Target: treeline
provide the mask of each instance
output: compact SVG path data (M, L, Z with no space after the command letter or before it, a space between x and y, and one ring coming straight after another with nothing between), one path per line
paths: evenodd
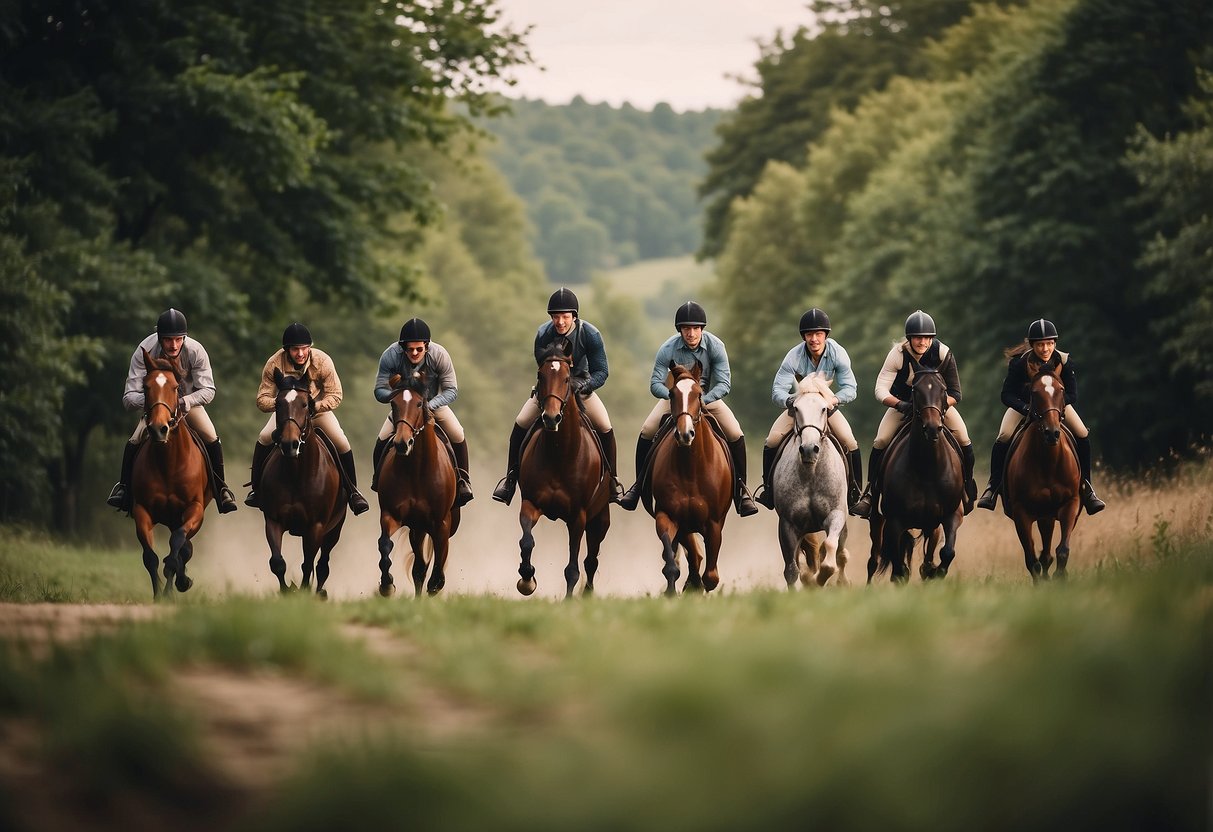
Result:
M702 231L696 188L707 169L703 157L713 141L721 110L678 113L662 102L649 112L626 105L590 104L578 96L567 106L527 100L511 102L512 118L493 120L485 125L498 139L490 155L525 203L533 228L535 249L553 283L587 283L595 270L627 265L634 261L690 254L700 246Z
M870 391L877 371L908 314L919 307L934 315L941 337L958 355L966 395L961 409L979 446L988 446L1003 409L997 397L1005 365L1001 349L1022 339L1029 321L1046 316L1061 329L1060 349L1074 352L1083 414L1105 463L1122 468L1152 464L1213 434L1213 280L1213 5L1207 0L1062 0L982 5L948 0L899 5L847 0L815 4L825 28L770 47L758 65L764 95L746 102L724 122L703 192L713 199L703 253L718 255L719 296L734 369L736 407L743 419L769 423L768 389L781 355L797 340L796 321L802 309L821 305L832 317L835 337L849 349L861 382L860 400L847 410L864 434L871 435L879 413Z

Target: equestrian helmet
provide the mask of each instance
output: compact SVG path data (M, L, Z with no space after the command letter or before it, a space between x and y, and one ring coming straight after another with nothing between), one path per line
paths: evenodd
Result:
M700 304L694 301L687 301L678 308L675 315L674 321L676 329L685 326L696 326L703 327L707 325L707 319L706 312Z
M428 345L431 339L431 332L429 326L424 320L414 317L405 322L400 331L399 343L403 344L409 342L420 341L424 342Z
M576 295L569 288L562 287L551 295L548 302L547 311L549 315L558 313L571 312L576 316L579 311L579 303Z
M158 337L170 337L185 336L187 332L187 322L185 316L179 311L171 307L160 315L157 322L156 330Z
M906 337L919 336L926 336L935 337L937 333L935 323L932 317L921 310L916 310L906 319L905 326L905 331Z
M299 322L293 322L285 328L282 338L282 344L284 349L297 346L310 346L313 342L310 332L306 326Z
M831 324L828 316L822 309L814 307L803 314L800 320L799 330L802 337L806 332L819 331L823 331L827 333L831 332Z
M1032 342L1042 340L1056 340L1058 337L1058 332L1054 324L1050 321L1042 318L1032 322L1029 327L1027 333L1027 341Z

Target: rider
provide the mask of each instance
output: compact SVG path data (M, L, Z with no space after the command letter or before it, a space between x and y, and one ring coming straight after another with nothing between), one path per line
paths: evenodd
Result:
M326 353L313 347L312 335L304 323L292 322L283 332L281 349L266 361L256 399L257 408L270 415L255 444L252 462L252 487L244 502L251 507L259 507L256 491L259 486L264 465L272 449L277 420L275 413L278 389L274 379L275 368L283 374L306 378L313 405L313 425L324 432L336 448L350 488L348 504L354 515L368 511L369 505L357 489L354 458L350 443L333 412L341 403L343 396L342 386L331 357Z
M954 353L944 344L936 339L936 326L930 315L918 309L908 317L905 323L905 340L895 343L886 358L875 385L875 398L890 409L882 417L869 459L868 485L859 501L851 510L852 515L867 518L878 499L880 486L878 475L885 450L903 421L911 417L913 412L912 391L913 371L909 359L913 359L925 369L938 370L947 389L947 406L943 414L943 423L957 439L962 453L964 481L964 514L971 512L977 486L973 480L974 453L967 429L955 405L961 400L960 380Z
M1090 516L1104 509L1106 505L1095 493L1091 484L1091 448L1088 430L1074 408L1078 397L1076 374L1069 354L1055 350L1058 333L1054 323L1043 318L1030 323L1025 341L1007 350L1008 367L1000 398L1008 409L1003 417L996 440L992 448L989 483L977 503L978 507L991 510L995 509L1009 444L1016 429L1031 413L1031 381L1027 365L1030 356L1043 363L1056 356L1062 367L1061 380L1065 390L1064 420L1074 437L1082 475L1081 494L1084 508Z
M673 322L678 333L664 342L657 352L650 384L651 394L659 400L642 426L636 448L636 481L619 503L626 510L635 510L640 497L645 465L663 416L670 413L670 389L665 385L671 362L690 369L697 363L701 365L704 391L702 398L703 408L714 417L725 435L737 477L733 491L736 511L741 517L756 514L758 510L746 488L746 450L742 428L723 399L730 391L731 372L725 345L720 338L706 331L707 317L704 308L698 302L688 301L677 309Z
M187 336L187 320L180 311L170 307L159 316L155 332L144 338L132 355L124 389L123 404L129 410L142 411L145 401L143 387L147 372L143 356L144 348L154 358L163 357L177 361L184 374L179 391L179 405L187 423L203 440L214 474L214 490L219 513L228 513L238 508L234 496L225 482L223 454L219 437L204 407L214 398L216 391L208 354L199 342ZM132 506L129 484L136 452L146 433L146 420L141 418L124 449L120 479L107 499L107 504L117 509L129 512Z
M398 342L389 346L381 355L374 393L376 399L383 404L389 402L394 394L389 382L393 373L407 378L423 368L426 372L426 388L427 404L435 420L449 439L455 456L457 472L455 506L460 507L474 499L470 484L468 451L464 429L450 406L458 395L456 374L449 352L440 344L431 340L431 330L424 320L414 317L405 322L400 331ZM389 413L378 434L373 453L375 475L372 488L377 488L378 464L395 428Z
M832 328L828 315L818 307L804 313L800 320L800 332L803 342L792 348L785 356L774 378L772 389L772 400L784 409L772 426L763 448L763 481L757 501L770 509L774 508L773 492L770 486L771 471L779 448L786 436L794 429L793 404L798 395L796 377L819 371L838 383L838 389L829 402L828 428L844 447L852 475L848 504L852 508L858 500L863 479L861 457L853 431L840 409L842 405L854 400L857 394L857 386L848 352L836 341L828 336Z
M580 319L578 299L572 291L562 287L550 296L547 308L551 320L540 325L534 343L534 355L538 364L547 347L559 338L565 338L572 346L572 377L570 383L581 399L582 407L602 443L611 479L612 502L617 502L622 489L616 476L617 460L616 441L607 410L595 391L604 385L609 375L607 356L601 334L593 325ZM521 446L530 427L541 415L540 406L533 391L519 412L510 437L506 475L498 484L492 495L493 499L508 505L514 496L517 484Z

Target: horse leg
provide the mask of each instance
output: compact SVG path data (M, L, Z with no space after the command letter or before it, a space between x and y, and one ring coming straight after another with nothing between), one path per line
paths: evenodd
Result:
M845 514L842 510L836 509L828 514L824 524L826 533L823 541L824 557L820 560L816 578L817 585L823 588L838 571L839 567L839 538L845 528Z
M609 508L604 508L600 513L589 521L586 528L587 554L584 562L586 577L586 581L583 591L583 595L591 595L594 590L594 579L599 562L599 553L601 544L609 530L610 522L610 515Z
M881 538L881 556L892 568L892 581L905 584L908 580L908 567L904 549L905 543L903 539L906 533L900 526L898 522L886 518Z
M449 551L450 529L452 521L452 516L448 512L436 529L431 532L430 536L433 546L433 551L431 559L432 565L429 581L427 587L427 592L431 597L437 594L445 587L445 567Z
M1041 550L1039 558L1041 566L1041 576L1044 580L1049 578L1049 571L1053 563L1052 548L1052 538L1056 521L1053 516L1038 519L1037 524L1041 540Z
M800 574L799 555L801 543L801 536L791 522L783 517L779 518L779 541L784 562L784 568L783 573L787 587L791 592Z
M140 505L136 504L133 509L137 538L142 546L142 557L144 565L150 576L154 600L160 596L160 584L158 572L159 558L152 546L154 535L154 525L148 512Z
M265 515L265 533L270 552L269 566L272 573L279 580L280 592L287 593L290 589L285 580L286 564L281 551L281 542L285 531L281 523Z
M1034 581L1040 579L1041 566L1036 557L1032 530L1033 522L1031 518L1016 511L1014 518L1016 532L1019 539L1024 556L1025 567Z
M662 572L667 581L666 596L677 595L676 582L680 574L675 546L675 540L678 534L678 525L664 511L660 511L656 514L655 521L657 534L663 546L662 558L664 563Z
M420 597L422 592L429 564L426 559L425 546L427 532L418 526L410 526L408 533L413 555L413 562L411 573L415 589L415 597Z
M849 557L849 554L846 548L846 543L848 532L845 515L844 521L838 537L837 551L838 569L837 583L841 586L849 586L850 582L846 575L845 570Z
M956 544L959 528L963 519L963 505L958 505L953 514L946 518L943 524L944 542L940 552L939 566L936 571L936 577L941 578L946 577L950 567L956 556Z
M307 590L311 588L313 574L315 570L316 557L320 549L324 536L324 531L322 522L316 522L311 525L302 536L301 540L303 557L301 567L301 589Z
M1070 550L1069 544L1070 536L1076 524L1080 505L1078 501L1074 501L1071 505L1067 505L1060 514L1060 540L1056 552L1057 560L1056 577L1063 580L1066 576L1066 572Z
M706 586L704 576L702 575L704 558L697 536L692 532L684 532L679 535L679 542L685 552L688 571L686 580L683 586L683 595L689 591L704 592Z
M381 580L378 590L381 597L390 597L395 591L394 583L390 571L392 563L390 555L394 547L392 537L402 526L393 515L386 511L381 511L381 533L378 543L378 547L380 554L379 566L381 571Z
M537 585L535 578L535 570L531 562L531 557L535 542L532 532L533 527L542 515L539 509L528 500L523 499L520 509L519 520L522 531L522 536L520 540L520 565L519 570L520 578L516 585L519 592L525 596L529 596L535 592Z
M566 580L566 599L572 596L580 577L579 559L582 540L585 532L586 524L585 513L583 509L573 521L568 523L569 557L564 573Z
M920 568L920 576L922 580L927 581L937 577L939 570L935 561L935 552L939 542L939 526L922 530L923 559Z
M200 502L193 502L187 509L181 529L182 538L179 543L176 550L177 565L175 583L176 590L183 593L192 588L193 582L186 574L186 565L192 556L193 547L192 539L201 527L204 514L205 506Z
M718 571L718 558L722 541L723 520L710 520L703 534L703 538L706 545L706 567L703 573L703 585L706 591L710 592L719 586L720 581Z
M884 518L873 508L869 521L870 547L870 553L867 565L867 584L871 585L873 577L879 569L881 557L883 550L883 541Z
M322 541L319 559L316 566L316 596L322 599L327 599L328 595L324 587L330 573L330 553L339 541L345 518L344 512L342 512L340 518L334 528L325 535Z

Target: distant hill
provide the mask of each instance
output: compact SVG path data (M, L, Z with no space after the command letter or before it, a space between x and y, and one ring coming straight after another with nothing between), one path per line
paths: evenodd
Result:
M596 270L622 267L641 260L682 256L696 251L701 241L702 210L695 194L698 183L706 172L705 153L717 142L714 131L725 111L675 112L669 105L659 104L650 112L627 105L591 104L578 97L566 106L523 99L510 102L513 115L493 119L481 125L500 140L487 153L525 203L533 229L535 250L553 283L585 283Z

